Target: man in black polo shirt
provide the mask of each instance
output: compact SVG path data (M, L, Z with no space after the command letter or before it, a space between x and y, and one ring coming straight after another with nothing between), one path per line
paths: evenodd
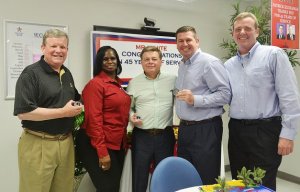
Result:
M80 114L83 106L74 102L81 98L75 87L73 78L69 70L63 64L67 57L68 45L68 37L65 32L55 29L51 29L45 32L41 48L43 55L39 61L26 67L21 74L16 85L14 113L22 120L22 126L24 130L19 140L18 153L20 182L19 187L19 192L73 192L74 160L74 153L73 140L71 134L74 124L74 116Z

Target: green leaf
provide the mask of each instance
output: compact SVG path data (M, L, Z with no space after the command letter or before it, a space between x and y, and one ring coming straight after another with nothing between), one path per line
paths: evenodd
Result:
M253 173L251 170L247 170L244 166L241 170L242 171L238 171L238 173L237 178L241 180L242 180L246 187L254 187L259 185L262 184L262 179L264 178L266 171L258 167L259 168L256 168L254 167Z
M82 110L82 111L79 115L75 116L74 127L72 134L73 136L73 140L75 141L77 134L80 128L80 127L84 121L84 110ZM73 175L78 176L87 172L84 168L83 164L79 159L77 153L76 155L76 150L75 151L75 174ZM75 150L76 148L76 146L75 144Z

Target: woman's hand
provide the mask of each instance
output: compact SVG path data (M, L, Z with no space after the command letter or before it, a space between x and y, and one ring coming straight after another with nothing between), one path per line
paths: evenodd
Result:
M103 170L105 171L110 169L111 165L111 160L109 155L106 156L102 158L99 158L99 167Z

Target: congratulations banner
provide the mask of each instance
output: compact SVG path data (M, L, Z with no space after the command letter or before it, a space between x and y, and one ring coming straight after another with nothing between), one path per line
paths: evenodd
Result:
M163 56L163 63L161 69L162 72L172 73L177 75L178 67L180 60L181 62L182 57L178 51L176 46L176 42L175 37L161 36L149 35L135 34L119 33L113 32L95 31L91 31L91 43L92 47L91 60L91 77L92 75L93 67L93 63L98 49L103 46L110 46L116 49L119 55L123 69L120 77L126 82L132 78L142 73L143 73L140 57L140 53L145 46L155 46L159 48L162 52Z

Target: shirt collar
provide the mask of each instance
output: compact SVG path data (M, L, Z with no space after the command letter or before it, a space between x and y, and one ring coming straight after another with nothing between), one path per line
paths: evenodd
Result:
M117 76L116 77L116 81L114 80L110 77L103 71L102 71L95 77L98 77L102 79L104 81L102 82L111 83L116 83L117 80L117 83L121 85L122 84L122 80Z
M44 59L44 55L42 55L40 60L39 62L41 66L46 73L53 73L57 74L59 73L55 71ZM60 70L62 70L67 71L66 67L63 65L62 65Z
M159 72L156 77L155 79L152 79L148 77L145 73L143 73L145 78L148 80L155 80L160 78L161 72Z
M252 58L258 46L262 45L257 41L254 45L246 55L244 58L248 59ZM238 52L237 53L238 59L241 60L243 59L242 55Z
M196 59L197 59L198 55L200 55L202 51L201 51L200 47L188 60L184 62L183 58L182 61L182 63L187 64L193 64Z

